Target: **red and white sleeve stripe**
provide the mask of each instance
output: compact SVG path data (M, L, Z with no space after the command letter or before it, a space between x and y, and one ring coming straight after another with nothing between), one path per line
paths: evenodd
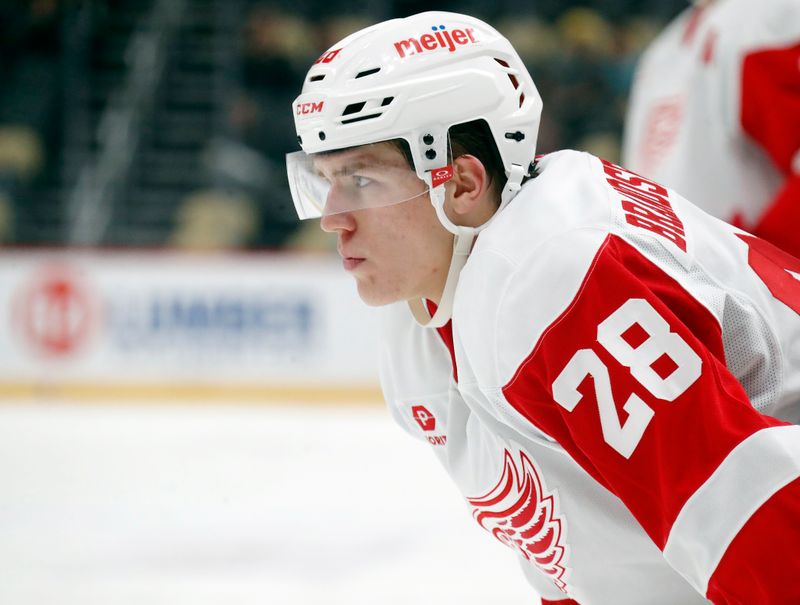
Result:
M752 566L748 558L765 556L765 563L777 556L784 561L794 561L795 576L800 558L796 551L797 542L789 540L785 534L774 544L761 544L762 548L749 552L730 548L737 535L757 511L770 516L771 509L776 519L781 519L778 500L773 501L772 497L792 482L798 483L797 477L800 470L800 426L779 426L763 429L753 434L738 445L684 505L674 523L663 551L666 558L702 595L708 593L710 579L722 560L727 555L726 565L736 570ZM783 517L794 521L791 527L800 528L800 493L800 484L790 488L786 495L794 494L795 509L793 516ZM747 585L747 597L752 598L752 588L763 582L763 578L758 582ZM751 602L766 603L787 602L784 595L778 601L760 599ZM720 588L717 602L726 603L724 586ZM767 527L764 537L769 536L771 528ZM800 580L794 579L800 587Z

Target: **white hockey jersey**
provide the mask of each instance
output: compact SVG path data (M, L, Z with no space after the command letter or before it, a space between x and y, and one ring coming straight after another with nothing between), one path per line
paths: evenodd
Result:
M690 7L667 27L641 57L630 96L623 143L622 165L671 188L715 216L752 231L796 255L800 254L800 103L800 3L795 0L720 0Z
M536 174L478 238L458 283L451 323L437 330L418 326L404 302L385 307L381 381L393 418L410 433L427 441L461 491L477 523L518 553L527 576L546 602L588 605L687 605L706 602L759 604L800 602L800 426L800 344L800 262L776 248L700 211L674 192L589 154L566 151L542 157Z

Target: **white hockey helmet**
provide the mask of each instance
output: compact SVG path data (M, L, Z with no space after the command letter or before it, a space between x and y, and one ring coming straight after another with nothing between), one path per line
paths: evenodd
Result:
M325 180L314 180L310 162L313 154L403 138L409 146L417 176L424 182L441 222L451 232L459 234L459 227L451 223L443 211L444 183L448 178L448 128L482 118L489 125L507 176L500 206L504 206L514 196L534 159L542 102L530 75L509 41L488 24L469 16L447 12L427 12L383 22L353 33L326 51L308 71L300 96L292 103L297 135L303 151L287 155L287 165L294 203L301 218L311 218L339 210L325 209ZM374 205L400 202L405 200L382 200Z

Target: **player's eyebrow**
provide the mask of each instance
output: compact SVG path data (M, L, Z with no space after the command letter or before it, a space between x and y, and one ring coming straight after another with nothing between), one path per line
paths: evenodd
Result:
M369 169L391 168L396 169L406 167L404 160L401 158L393 159L387 159L377 158L373 155L369 154L357 154L343 165L333 170L331 176L335 177L349 175L360 170ZM319 166L315 164L315 168L318 173L322 172Z
M379 167L381 163L375 162L369 162L364 160L353 162L349 162L345 165L333 171L332 176L343 176L367 168Z

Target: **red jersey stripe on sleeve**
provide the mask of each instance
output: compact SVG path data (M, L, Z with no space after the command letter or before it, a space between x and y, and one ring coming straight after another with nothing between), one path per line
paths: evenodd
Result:
M800 479L797 479L777 492L752 516L733 541L711 578L706 596L717 605L736 605L744 603L757 603L761 605L784 605L790 603L800 603L800 550L800 525L796 521L800 516Z
M758 413L751 405L742 387L726 368L720 327L714 316L672 278L619 237L609 235L575 300L544 334L503 391L507 401L536 427L553 437L594 478L622 500L657 546L663 550L674 522L687 500L696 492L736 446L757 430L786 424Z
M740 443L689 500L683 508L674 524L664 551L665 558L702 594L707 594L710 578L739 532L755 512L761 508L773 495L800 476L800 426L790 425L773 427L758 431ZM797 524L797 517L775 516L771 535L777 535L775 530L787 523ZM770 561L766 564L780 568L786 561ZM752 551L749 556L762 559ZM780 530L781 541L785 533Z

